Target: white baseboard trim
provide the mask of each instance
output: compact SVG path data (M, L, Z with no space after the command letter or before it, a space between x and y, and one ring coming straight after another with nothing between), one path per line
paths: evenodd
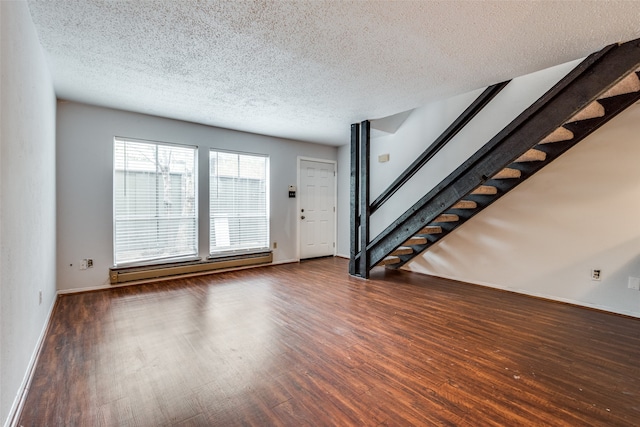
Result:
M42 347L48 330L50 325L53 313L58 298L57 293L50 307L43 327L39 336L34 350L29 361L22 383L17 393L6 420L4 427L17 427L22 410L35 372L35 368L37 364Z
M559 297L557 296L520 289L501 286L495 284L478 281L473 281L473 282L456 277L452 275L432 275L408 269L403 267L402 269L409 272L451 280L478 286L480 286L511 292L542 299L564 303L587 308L615 314L637 318L640 318L640 315L636 312L614 309L610 307L597 304L594 304L568 298Z
M334 256L347 259L350 259L350 256L349 255L345 255L338 253Z
M106 289L110 289L115 287L119 287L116 285L98 285L100 286L85 287L81 288L63 289L57 291L59 296L60 295L71 294L84 292L104 290Z
M301 261L298 259L289 259L287 260L281 260L272 262L271 266L272 265L278 265L283 264L296 263Z

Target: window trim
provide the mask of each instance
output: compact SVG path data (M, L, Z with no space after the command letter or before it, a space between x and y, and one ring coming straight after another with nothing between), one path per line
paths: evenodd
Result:
M121 268L151 266L162 264L187 262L192 261L198 261L202 259L199 253L199 230L200 226L199 203L199 183L200 179L199 174L199 146L197 145L127 137L115 135L113 138L112 153L113 158L112 171L112 244L113 268ZM116 190L116 145L117 141L157 145L193 149L194 153L194 168L193 172L194 180L194 201L195 223L195 254L171 256L146 260L131 261L127 261L116 263L116 253L117 249L116 240Z
M209 205L207 210L208 216L208 260L214 260L229 257L246 256L268 252L271 252L270 244L271 234L271 208L270 199L271 193L270 189L271 161L269 154L242 151L222 149L211 147L208 150L208 161L207 182L209 189L208 199ZM223 251L212 252L211 237L211 223L212 219L211 212L211 165L210 161L212 152L230 154L251 156L264 158L266 162L265 167L265 201L266 223L266 246L258 248L230 249Z

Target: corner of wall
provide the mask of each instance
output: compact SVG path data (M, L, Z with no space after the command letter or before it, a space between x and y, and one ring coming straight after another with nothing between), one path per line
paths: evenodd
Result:
M55 129L56 101L51 76L31 18L27 2L0 2L1 85L2 91L0 125L0 375L0 424L9 424L13 421L28 381L33 364L56 297L55 274L55 218ZM38 260L38 268L33 268L34 260Z

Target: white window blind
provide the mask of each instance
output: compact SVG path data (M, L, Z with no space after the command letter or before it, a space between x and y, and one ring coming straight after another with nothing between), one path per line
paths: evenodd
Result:
M150 142L136 141L114 138L114 265L197 256L197 211L196 188L197 174L196 165L197 147L172 145Z
M210 151L210 255L217 255L227 253L264 250L269 248L268 166L268 157L264 156L216 151Z

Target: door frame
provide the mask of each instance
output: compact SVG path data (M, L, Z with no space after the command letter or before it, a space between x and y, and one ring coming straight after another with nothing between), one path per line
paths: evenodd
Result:
M301 179L300 181L301 161L309 161L322 163L333 164L335 173L334 180L334 198L333 203L335 207L335 212L333 212L333 239L334 243L333 252L333 256L336 256L337 246L337 212L338 208L337 203L337 181L338 176L337 165L337 160L322 159L303 156L297 156L297 169L296 173L297 177L296 186L297 190L295 219L296 223L296 258L299 263L301 261L300 248L300 240L301 236L300 225L300 195L301 189L300 185Z

